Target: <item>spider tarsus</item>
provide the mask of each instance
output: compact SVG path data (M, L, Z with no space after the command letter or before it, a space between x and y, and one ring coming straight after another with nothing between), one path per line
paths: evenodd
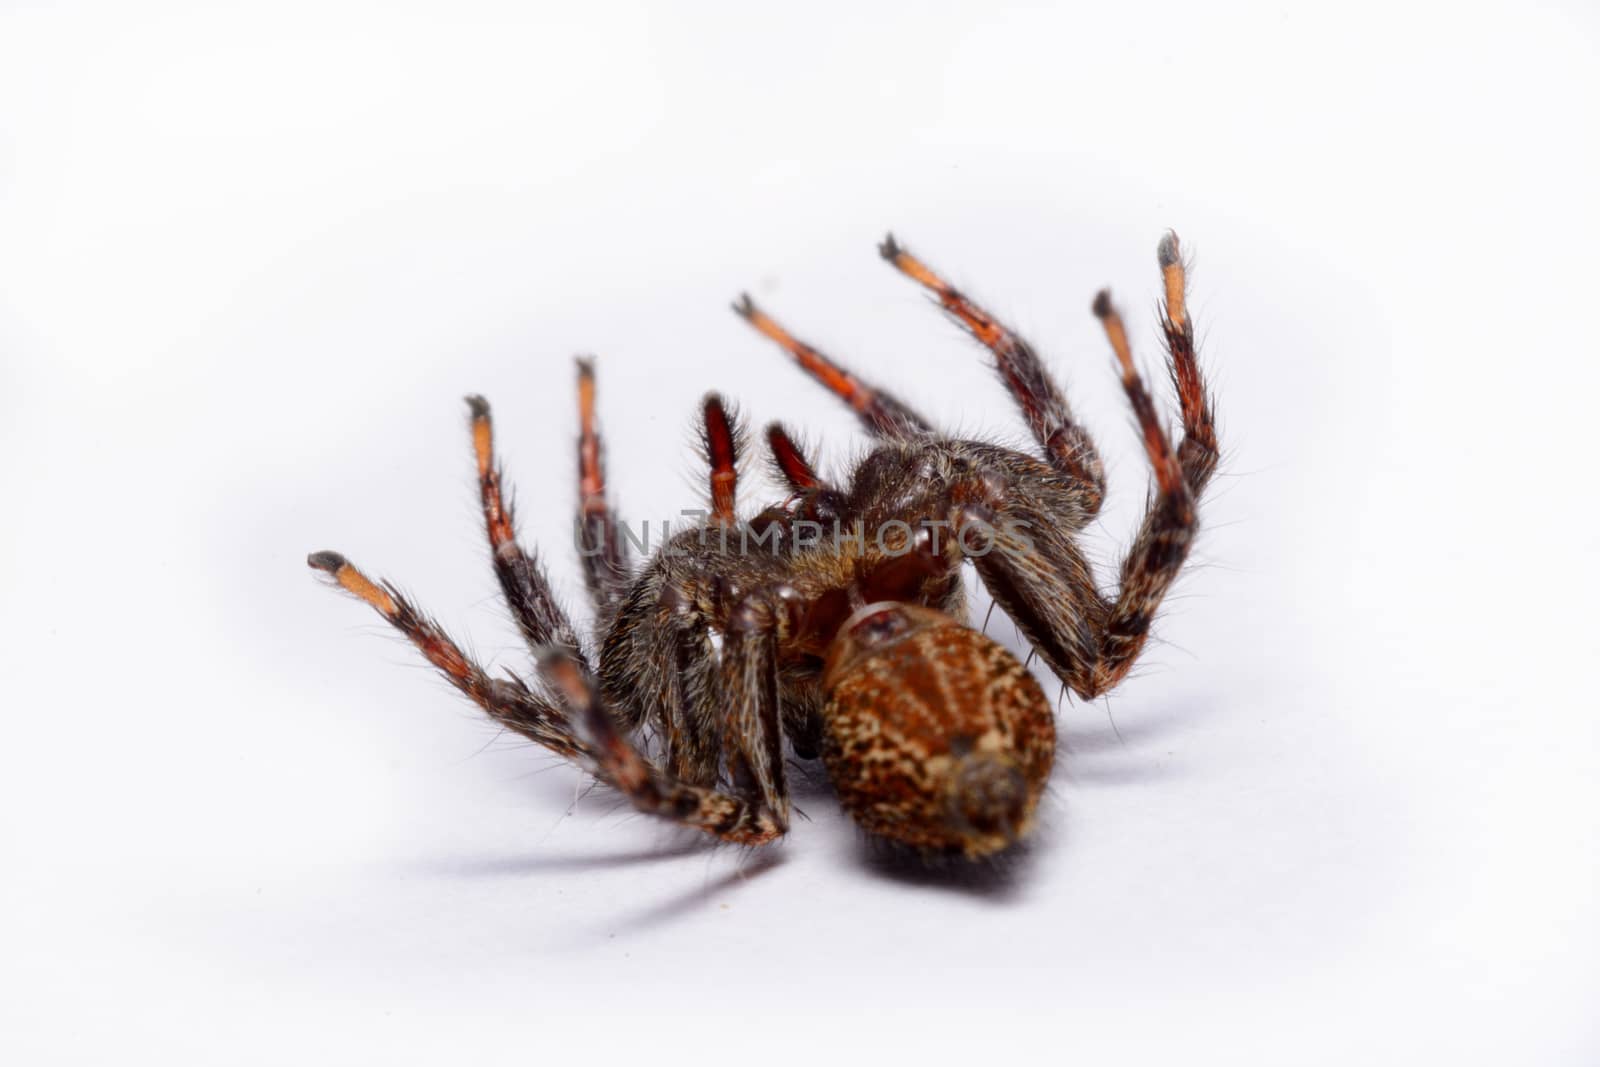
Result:
M1141 396L1130 395L1139 416L1140 424L1150 430L1152 415L1147 418L1141 407L1149 403L1133 359L1124 323L1120 314L1111 299L1109 289L1103 289L1096 297L1092 306L1093 313L1098 317L1120 367L1125 389L1137 391Z
M1181 264L1180 246L1178 236L1174 230L1169 229L1160 240L1157 251L1159 265L1163 270Z
M314 569L320 570L332 574L348 564L348 560L339 553L332 551L318 551L308 555L307 564Z
M887 234L878 247L880 255L886 260L892 262L898 258L904 251L891 232Z
M490 414L490 407L487 401L483 396L476 394L470 394L463 399L468 406L473 419L479 419L488 418Z
M753 300L747 292L741 292L731 306L735 313L747 320L753 318L758 312Z
M339 587L360 599L392 621L403 611L403 603L391 585L375 583L338 552L322 551L310 554L307 559L308 565L331 575Z
M703 445L706 459L710 468L710 487L713 513L725 522L731 522L734 518L737 478L736 467L739 454L742 450L743 432L739 425L736 410L726 403L718 392L710 391L703 398Z
M1186 271L1181 257L1178 239L1175 231L1169 230L1158 245L1158 260L1163 278L1165 292L1164 309L1166 321L1171 327L1181 330L1186 328L1187 320L1185 291L1187 282Z
M819 486L821 481L800 446L782 423L775 421L767 425L765 432L770 452L785 481L793 491L798 492Z
M706 393L702 399L702 413L708 458L715 467L732 466L742 448L742 430L737 406L725 400L719 392L713 390Z

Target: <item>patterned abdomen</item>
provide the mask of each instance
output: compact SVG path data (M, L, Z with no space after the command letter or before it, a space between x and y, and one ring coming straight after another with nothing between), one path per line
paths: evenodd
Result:
M1027 833L1054 760L1055 732L1051 710L1038 683L1014 656L984 635L937 611L911 604L881 603L863 607L842 627L829 655L823 683L827 692L823 756L844 808L867 831L922 849L977 857L1002 850Z

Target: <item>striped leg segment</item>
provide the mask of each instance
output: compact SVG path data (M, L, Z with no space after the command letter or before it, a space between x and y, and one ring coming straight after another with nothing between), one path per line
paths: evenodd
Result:
M1095 664L1093 689L1103 692L1121 681L1143 648L1157 609L1185 561L1198 525L1195 497L1178 458L1133 361L1122 320L1107 292L1101 291L1092 307L1101 321L1122 372L1122 384L1135 413L1157 488L1133 545L1122 563L1119 592L1101 634L1099 661Z
M1169 231L1158 246L1158 261L1163 274L1164 294L1161 323L1169 353L1171 379L1178 394L1185 435L1177 450L1178 459L1192 493L1198 496L1214 473L1219 455L1210 395L1205 385L1197 359L1193 326L1186 309L1187 270L1182 260L1177 234Z
M1184 302L1185 279L1174 234L1167 234L1157 252L1164 280L1163 326L1168 338L1171 374L1177 390L1185 428L1184 442L1175 450L1134 360L1123 319L1105 291L1092 304L1114 355L1125 394L1133 410L1154 479L1154 490L1138 533L1120 568L1120 588L1114 600L1100 596L1086 561L1069 538L1062 537L1023 480L1013 480L1004 493L991 494L985 507L969 507L961 522L1001 530L992 540L997 549L974 561L987 586L1064 682L1086 699L1104 693L1122 681L1144 647L1156 612L1187 558L1198 527L1197 497L1216 466L1217 447L1210 402L1193 351L1193 333ZM1007 520L1029 529L1028 543L1008 542Z
M496 465L493 447L493 430L489 404L480 396L466 398L471 414L471 431L486 529L497 579L521 633L531 649L553 643L580 654L581 647L571 622L557 603L544 570L536 558L526 553L515 539L512 511L502 492L503 471Z
M901 438L930 431L932 427L927 420L892 395L865 382L811 346L797 339L757 307L748 295L742 295L732 308L762 334L777 343L812 377L845 402L854 410L868 431L878 437Z
M1049 462L1077 485L1086 517L1096 514L1104 498L1105 482L1104 466L1087 431L1074 421L1068 403L1031 345L965 296L895 241L891 234L880 246L880 255L894 267L929 291L949 314L994 354L998 373L1012 395Z
M338 553L325 551L311 554L307 561L312 568L329 574L339 587L367 603L404 635L442 675L500 724L568 758L579 759L586 755L585 747L575 736L560 709L530 691L520 680L493 678L455 644L437 624L419 612L391 584L374 582Z
M580 431L578 446L580 500L577 525L580 541L580 554L585 580L598 617L603 620L611 617L627 591L630 580L630 567L627 547L620 535L618 518L607 503L602 448L595 411L595 377L593 359L577 359Z

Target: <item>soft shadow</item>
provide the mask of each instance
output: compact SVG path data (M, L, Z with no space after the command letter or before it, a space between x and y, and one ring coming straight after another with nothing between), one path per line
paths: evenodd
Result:
M1042 833L998 855L972 861L958 856L929 855L910 847L862 833L854 856L860 868L871 875L911 887L949 891L997 903L1008 903L1018 898L1031 866L1034 850L1040 846Z
M806 801L816 804L836 803L836 791L821 760L803 761L792 757L786 763L791 797L796 802Z
M665 925L703 910L719 897L724 897L782 864L786 858L778 847L768 846L751 854L729 873L626 917L607 922L599 929L591 929L584 937L574 939L585 945L626 933L637 933Z
M1070 733L1063 731L1060 746L1063 752L1076 755L1133 749L1157 742L1181 728L1182 723L1174 719L1152 720L1143 717L1128 723L1104 720L1097 726L1073 729Z
M1159 743L1172 736L1197 727L1218 710L1217 700L1209 695L1194 695L1178 699L1169 699L1156 706L1144 706L1135 711L1115 706L1108 711L1104 702L1096 702L1102 714L1098 723L1061 729L1060 742L1062 752L1070 757L1105 751L1131 750ZM1058 729L1063 725L1058 718Z
M628 867L680 858L710 851L717 847L714 841L697 834L681 841L656 848L607 853L540 855L518 855L482 858L478 857L440 858L421 862L412 867L416 872L446 877L516 877L548 872L601 870Z
M1113 787L1136 786L1186 773L1184 766L1171 753L1182 746L1177 739L1203 722L1218 707L1214 701L1190 698L1168 700L1157 706L1142 708L1125 722L1107 717L1094 726L1062 729L1054 779L1082 787Z
M1170 762L1136 762L1097 766L1092 763L1080 762L1063 768L1056 773L1060 779L1078 786L1109 787L1140 785L1159 780L1167 780L1185 773L1182 768Z

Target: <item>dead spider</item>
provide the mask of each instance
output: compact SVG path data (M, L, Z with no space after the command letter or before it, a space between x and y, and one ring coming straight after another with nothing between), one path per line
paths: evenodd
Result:
M1005 849L1028 831L1054 759L1055 731L1050 707L1036 680L1012 654L967 624L960 566L970 558L986 587L1060 679L1085 699L1119 684L1144 645L1153 616L1184 562L1197 526L1196 500L1212 475L1218 456L1211 407L1196 359L1177 237L1169 232L1157 249L1165 288L1161 319L1185 434L1174 450L1134 364L1122 320L1104 291L1092 304L1110 342L1154 472L1155 489L1113 598L1102 597L1075 537L1099 511L1105 488L1102 461L1034 349L889 238L880 252L988 348L1040 447L1041 457L943 434L906 405L803 344L743 297L734 309L855 410L876 443L841 485L825 482L782 424L765 430L773 467L792 495L745 522L735 514L735 489L746 433L717 393L706 396L701 416L711 498L705 518L674 535L638 569L630 563L629 538L606 500L591 362L578 361L580 529L586 582L597 612L598 673L536 560L518 545L493 453L489 407L470 396L471 431L493 564L507 602L538 663L540 684L490 676L389 583L375 583L335 552L315 552L307 561L385 616L455 685L500 724L586 766L640 809L744 845L768 844L786 833L790 816L783 741L802 759L822 758L845 810L867 831L926 852L978 858ZM649 730L660 738L661 761L648 760L640 745Z

